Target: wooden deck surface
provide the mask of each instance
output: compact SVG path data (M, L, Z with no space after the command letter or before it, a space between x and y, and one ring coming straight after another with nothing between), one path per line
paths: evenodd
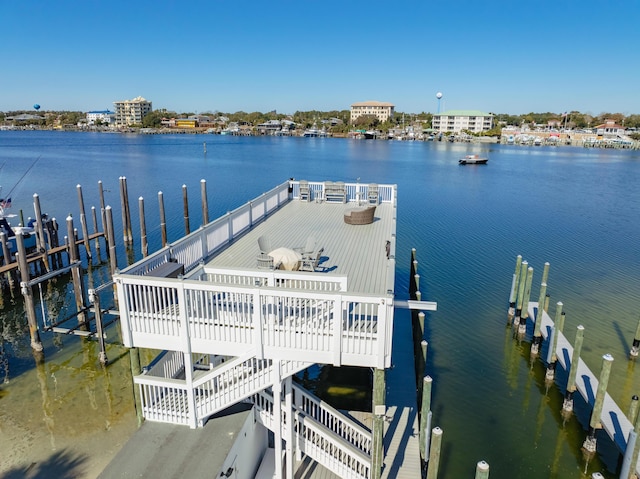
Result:
M207 265L217 267L246 268L257 268L258 238L263 235L267 237L273 250L281 247L298 248L305 245L309 236L315 237L318 247L324 248L318 270L328 275L348 276L348 291L368 294L385 295L389 289L393 290L393 274L389 275L386 253L386 242L391 240L396 231L395 207L389 203L379 204L376 209L374 223L367 225L351 225L344 223L343 216L346 210L356 207L355 203L319 203L294 200L284 205L273 213L264 221L256 225L244 235L215 256ZM391 269L396 266L391 262Z

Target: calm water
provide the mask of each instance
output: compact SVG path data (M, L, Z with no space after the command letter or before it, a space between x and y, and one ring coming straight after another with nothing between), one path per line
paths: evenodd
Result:
M600 371L602 354L611 353L615 359L608 390L626 412L633 394L640 394L640 368L626 359L639 318L640 152L566 148L293 138L248 138L202 135L135 136L42 132L0 132L0 180L5 195L37 159L35 166L13 191L13 211L32 212L32 194L39 193L44 210L62 222L69 213L79 219L76 184L82 184L86 207L99 206L97 182L103 181L108 203L113 206L116 229L120 226L118 177L127 176L134 224L138 224L136 198L144 197L151 251L160 247L157 192L164 192L171 241L183 235L181 185L188 185L192 230L200 224L200 180L206 178L212 219L291 177L399 184L397 298L406 297L410 248L417 248L424 299L438 301L438 311L427 316L426 337L429 343L427 371L434 379L433 400L434 424L445 430L439 478L473 477L476 461L485 460L491 465L491 478L581 478L599 470L608 478L616 477L619 457L603 432L598 439L599 454L587 463L580 450L589 416L584 405L577 403L577 417L564 422L560 414L563 391L544 385L544 365L529 362L529 344L516 342L506 324L507 302L516 255L521 254L535 269L531 300L537 300L543 262L551 263L548 291L552 304L562 300L566 314L565 332L572 342L577 324L586 326L583 358L593 371ZM24 473L32 462L52 464L92 476L135 428L128 359L113 327L108 354L113 363L106 369L97 368L97 345L75 339L44 336L46 363L36 368L19 308L20 298L3 297L0 381L6 381L0 390L0 446L13 450L0 470ZM48 316L69 309L69 288L61 281L46 290ZM489 154L489 165L459 167L456 160L468 153ZM99 283L106 277L105 267L95 267L90 280ZM119 266L127 265L126 250L119 242ZM407 313L397 313L396 320L407 320Z

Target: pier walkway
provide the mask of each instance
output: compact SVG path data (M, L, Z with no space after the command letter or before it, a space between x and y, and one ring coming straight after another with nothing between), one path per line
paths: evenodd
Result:
M607 392L603 401L602 414L600 420L602 427L613 441L623 455L626 451L629 434L633 429L633 425L629 420L626 415ZM585 401L593 408L595 402L595 397L599 382L597 377L587 366L581 358L578 365L576 380L576 387ZM564 369L568 371L570 366L573 348L563 333L558 334L556 351L557 359ZM544 339L548 339L551 335L555 323L543 309L541 328L541 332ZM528 309L530 318L537 318L538 302L530 302ZM635 471L639 470L637 463Z

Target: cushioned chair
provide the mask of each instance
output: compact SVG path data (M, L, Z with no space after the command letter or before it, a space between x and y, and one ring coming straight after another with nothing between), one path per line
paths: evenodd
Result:
M271 246L269 239L265 236L263 235L258 238L258 243L261 254L263 254L268 255L273 249Z
M310 201L311 197L309 184L307 180L300 180L299 183L299 200L302 201Z
M376 207L375 205L366 207L353 209L347 211L344 215L344 222L348 224L356 225L360 225L371 224L374 219L374 215Z
M368 203L376 204L377 205L379 201L379 197L378 184L373 183L368 185L367 197Z

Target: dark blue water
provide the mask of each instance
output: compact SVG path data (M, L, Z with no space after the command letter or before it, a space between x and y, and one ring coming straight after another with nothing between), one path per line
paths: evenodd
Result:
M426 337L429 343L427 371L434 379L432 406L435 424L444 429L440 478L472 477L476 462L485 459L491 466L491 478L581 478L599 470L607 477L617 477L618 455L602 433L599 437L599 455L587 462L580 451L589 415L584 405L577 404L577 418L561 419L562 390L544 385L544 364L529 362L529 342L518 343L506 327L506 306L517 254L521 254L535 270L531 297L536 302L543 262L551 263L548 291L552 305L562 300L566 314L565 332L572 341L578 324L586 326L583 357L592 370L599 372L603 353L615 356L609 391L626 412L633 394L640 394L640 374L627 357L639 317L640 301L639 237L640 231L640 152L570 147L534 147L300 138L251 138L202 135L163 135L155 136L50 132L0 132L0 182L7 193L35 161L33 168L12 193L14 210L32 211L32 193L38 193L45 211L61 220L71 213L79 219L76 185L82 184L86 207L99 206L97 183L102 180L121 239L118 177L127 176L135 228L137 224L137 197L144 197L151 251L160 247L157 192L163 191L172 241L183 235L182 184L188 187L192 230L201 224L200 180L206 178L211 218L215 218L289 178L394 183L398 185L397 297L407 295L410 249L417 248L423 298L438 302L438 312L427 314ZM2 408L17 414L12 398L13 381L26 383L34 362L15 331L4 340L12 382L0 389ZM68 348L50 346L47 364L55 364L56 358L73 358L79 342L65 339ZM471 152L490 156L487 166L458 166L457 159ZM126 394L115 395L111 386L110 410L130 408ZM127 265L126 250L119 242L119 265ZM3 313L14 311L6 298ZM63 434L55 427L50 434L58 438ZM405 313L397 313L396 320L408 320ZM63 290L59 309L65 309ZM136 242L134 257L141 256Z

